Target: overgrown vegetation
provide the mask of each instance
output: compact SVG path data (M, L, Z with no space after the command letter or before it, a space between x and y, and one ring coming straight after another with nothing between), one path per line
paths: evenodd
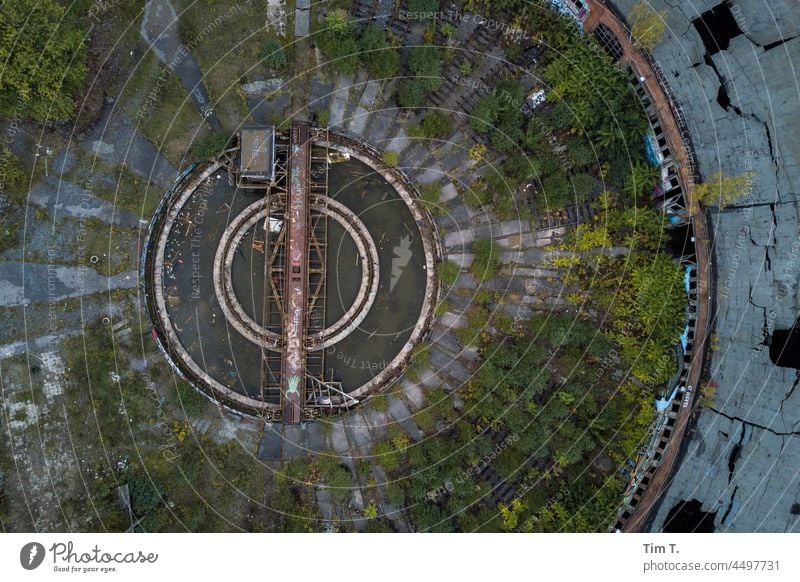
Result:
M84 23L75 11L69 11L60 4L52 0L16 0L3 3L0 21L0 60L3 64L0 80L0 116L7 118L27 116L37 121L68 119L74 117L79 93L84 87L87 71Z
M470 269L473 276L477 281L484 281L492 279L496 276L499 265L499 260L500 248L491 239L480 239L473 242L472 249L474 255L474 259Z
M734 176L727 176L718 172L694 188L694 195L696 200L706 205L717 205L723 207L735 202L748 194L752 191L753 173L749 172Z
M425 424L432 427L436 418L446 423L446 431L412 445L399 433L390 434L376 449L377 460L391 476L393 502L408 506L417 531L603 531L613 518L624 485L616 470L644 438L655 413L649 394L628 383L620 389L615 372L617 364L613 342L590 323L564 315L536 316L523 337L505 338L482 344L483 365L461 393L469 414L456 424L450 397L437 389L430 392ZM486 467L513 486L513 498L506 504L495 504L488 495L491 488Z

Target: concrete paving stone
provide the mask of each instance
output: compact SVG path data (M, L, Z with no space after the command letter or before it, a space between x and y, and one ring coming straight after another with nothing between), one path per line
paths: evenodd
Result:
M259 460L272 461L278 461L282 459L283 440L283 436L280 431L281 424L277 423L268 423L265 428L263 436L259 445L258 456Z
M440 202L445 203L455 199L458 197L458 191L456 187L452 182L449 182L443 186L441 191Z
M425 368L419 372L419 384L429 387L436 387L439 381L437 376L435 372L430 368Z
M341 456L350 450L350 445L345 428L344 417L340 417L333 420L331 424L330 442L334 451Z
M435 326L431 334L430 342L442 350L455 355L459 354L462 348L460 343L453 333L447 329L440 326Z
M405 148L409 146L412 141L411 138L410 139L403 128L398 131L395 134L384 148L385 150L389 151L402 152Z
M450 376L455 380L462 383L466 382L473 374L456 359L434 347L429 350L430 358L430 362L433 368L440 374L445 374Z
M513 271L514 276L538 278L547 278L549 277L554 278L559 277L559 271L552 269L532 268L528 267L516 266Z
M420 175L417 181L424 186L435 182L446 176L446 174L439 164L434 162Z
M349 75L341 75L338 79L333 92L330 113L330 123L331 127L341 127L343 123L349 94L353 81L353 76Z
M306 429L300 425L285 424L283 432L284 441L283 444L283 454L285 459L289 459L307 456L306 433Z
M0 306L10 307L39 302L58 301L120 288L125 289L136 288L139 284L138 271L130 271L107 277L100 275L93 269L86 267L56 266L52 267L41 264L6 262L0 264ZM48 285L42 285L41 281L47 281Z
M362 135L365 127L369 118L369 111L360 106L359 106L354 113L349 122L348 130L355 135Z
M33 186L29 192L29 202L46 209L52 218L57 220L64 216L74 218L94 218L106 223L132 228L145 226L147 221L141 221L139 216L126 210L116 207L111 203L97 197L90 191L55 176L45 178Z
M310 79L310 87L309 108L311 111L315 111L319 109L329 109L332 98L332 94L335 89L335 84L330 82L315 78Z
M440 166L447 172L452 172L457 171L457 169L469 159L469 155L468 151L457 145L454 145L451 150L444 157L440 159Z
M310 0L298 0L295 12L295 37L298 38L308 37L310 30L310 7L303 7L302 4L306 4L310 2Z
M388 398L388 412L392 417L414 441L419 441L425 436L413 420L413 416L401 399L391 395Z
M375 79L370 79L366 84L359 102L361 107L368 110L372 110L375 106L376 98L378 97L383 82Z
M349 430L352 437L351 441L358 449L362 455L368 454L372 447L373 443L373 439L369 429L369 425L361 409L357 409L347 415L347 422L346 426Z
M466 346L462 351L460 355L460 359L466 362L477 363L480 359L480 349L476 346Z
M447 233L443 239L443 243L444 247L465 247L471 244L475 239L474 232L471 228L467 230L460 230Z
M371 433L372 441L379 441L385 434L389 424L393 422L387 412L379 411L369 406L363 407L363 415Z
M365 135L368 140L375 145L381 147L385 138L391 129L398 114L397 109L383 109L374 113L371 117L367 126Z
M409 379L404 379L401 384L404 395L413 408L420 409L425 403L425 399L424 392L417 383L412 381Z
M474 261L474 255L470 253L450 253L446 255L446 259L456 264L462 268L469 268Z
M440 318L440 324L446 328L455 329L466 327L467 321L465 316L448 311L443 314Z
M541 297L527 295L521 299L524 303L532 308L548 309L557 308L565 308L570 306L571 304L565 297Z
M478 284L474 277L469 273L465 272L461 272L459 276L454 285L454 288L461 289L476 289L478 286Z
M329 444L327 436L323 427L322 422L329 422L326 420L322 421L314 422L308 424L306 429L307 433L307 446L310 452L315 453L320 453L331 448Z
M436 218L437 224L443 229L448 230L456 230L470 227L471 216L467 206L460 203L447 209L447 213Z
M416 143L411 145L402 152L400 162L401 166L407 169L419 169L423 167L421 164L430 154L427 145L428 144Z
M507 236L525 233L530 231L530 225L527 220L517 219L504 221L494 226L497 230L495 236L507 237Z
M526 263L526 253L520 250L512 250L510 251L505 251L501 252L499 258L499 262L503 264L516 263Z

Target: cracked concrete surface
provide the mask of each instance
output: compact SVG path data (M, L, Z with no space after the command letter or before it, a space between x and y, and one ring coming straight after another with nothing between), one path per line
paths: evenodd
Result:
M710 375L717 388L713 403L701 412L687 443L685 455L650 522L650 530L662 531L669 511L681 501L700 500L704 512L716 512L715 531L799 531L800 519L794 510L800 500L800 395L797 370L775 366L770 360L768 342L776 329L788 329L797 321L800 304L800 214L798 210L800 143L800 87L793 64L800 62L800 19L794 2L757 0L729 3L742 34L732 38L727 49L709 55L691 21L721 2L703 0L690 2L650 2L657 10L667 9L668 32L652 54L664 72L688 123L702 179L718 171L731 175L753 171L752 191L742 200L725 209L709 209L717 273L715 325L719 348L711 352ZM627 15L635 2L626 0L614 3Z

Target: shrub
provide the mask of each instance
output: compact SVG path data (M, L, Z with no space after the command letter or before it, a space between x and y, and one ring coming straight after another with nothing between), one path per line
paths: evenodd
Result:
M398 51L389 44L386 37L386 33L378 26L373 25L367 27L364 31L360 41L361 51L360 58L372 77L379 78L385 78L392 77L396 74L400 60Z
M436 183L432 183L423 187L420 193L420 200L423 206L430 212L435 215L439 215L443 213L443 209L439 204L441 194L441 190Z
M420 126L422 137L431 138L442 138L448 135L452 132L452 122L450 117L440 112L435 112L426 116L421 123Z
M543 192L544 198L540 201L545 204L550 208L557 208L562 207L572 200L572 187L568 178L562 170L545 178L543 182Z
M656 11L646 2L640 1L631 9L629 17L631 25L631 34L636 45L647 51L652 51L661 39L666 29L666 24L665 19L668 11Z
M427 100L426 91L426 86L419 79L407 79L401 83L398 92L398 101L401 107L415 108L424 106Z
M328 126L330 121L330 111L327 109L319 109L314 113L314 117L316 122L319 126L324 127Z
M357 30L354 24L348 20L347 14L342 10L334 10L326 15L323 25L323 28L318 37L318 45L325 56L331 61L333 66L342 73L351 74L357 70L359 55L359 44Z
M472 247L474 255L474 260L470 269L476 280L481 281L485 281L495 277L499 266L499 259L500 249L492 240L486 239L482 239L474 241Z
M695 187L694 194L695 198L700 202L707 205L717 204L721 206L725 206L741 198L747 194L752 190L752 180L753 174L748 172L735 176L725 176L718 172L707 180Z
M396 167L399 162L399 156L398 152L390 150L386 150L382 155L382 159L384 164L389 167Z
M194 157L200 160L206 160L213 159L219 156L226 147L228 143L228 136L225 132L216 131L193 143L190 150Z
M417 13L432 13L438 11L439 7L439 0L409 0L409 11Z
M409 54L409 68L415 73L426 90L437 90L441 85L441 58L439 48L432 45L418 46L412 47Z
M439 265L439 275L442 282L449 287L453 285L457 280L461 272L461 268L456 264L450 261L445 261Z
M0 59L3 63L0 78L0 116L10 118L15 115L28 115L36 121L67 119L74 116L76 97L84 86L87 72L86 61L85 33L74 14L53 0L16 0L3 3L0 21ZM25 106L20 112L18 108L21 104Z
M595 186L595 181L592 175L585 173L578 173L572 177L572 185L574 189L575 195L578 201L583 201L588 198Z
M287 59L283 45L280 40L274 37L270 37L264 44L261 51L261 60L264 65L271 69L280 69L287 63Z

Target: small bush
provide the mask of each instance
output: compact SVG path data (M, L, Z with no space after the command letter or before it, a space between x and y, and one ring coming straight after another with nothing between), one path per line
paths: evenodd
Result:
M470 269L476 280L481 281L485 281L495 277L499 267L499 259L500 249L492 240L484 239L474 241L473 247L474 259Z
M397 98L401 107L414 108L422 107L426 104L427 98L427 90L424 84L420 81L416 79L409 79L402 82L399 88Z
M382 159L384 164L389 167L396 167L399 162L399 153L391 150L386 150L382 155Z
M261 61L268 68L277 70L286 65L287 61L286 54L282 43L276 37L270 37L264 44L261 51Z
M212 133L205 137L193 143L191 147L191 152L196 159L201 160L209 160L219 157L222 152L227 146L229 137L225 133L217 131Z
M439 267L439 276L442 283L449 287L455 283L461 272L461 268L456 264L450 261L444 261Z

